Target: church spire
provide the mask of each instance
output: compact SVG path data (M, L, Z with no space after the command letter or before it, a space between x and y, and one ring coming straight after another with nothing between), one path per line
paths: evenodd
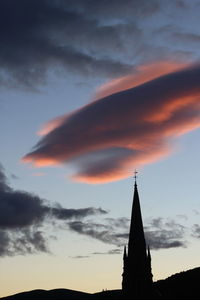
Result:
M142 215L141 212L139 196L136 179L137 179L136 174L136 170L135 173L135 177L134 175L135 180L134 187L134 192L132 208L131 220L129 236L128 251L128 256L135 257L137 257L137 261L140 255L142 261L146 255L146 245L143 227Z
M128 252L124 261L124 271L123 275L122 288L124 292L127 297L133 297L144 298L150 289L152 282L151 267L150 250L147 251L142 218L139 196L137 185L137 171L135 171L134 182L134 191L132 208L130 228L128 246Z

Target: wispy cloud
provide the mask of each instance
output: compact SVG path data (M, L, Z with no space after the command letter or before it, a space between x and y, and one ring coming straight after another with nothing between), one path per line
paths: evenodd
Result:
M95 252L91 253L88 255L83 255L69 256L70 258L77 259L81 259L90 258L95 255L113 255L120 254L122 253L122 249L119 248L115 248L115 249L108 250L103 252Z
M77 221L67 222L69 229L81 235L84 235L94 239L96 239L104 243L117 246L118 248L104 252L95 252L91 254L118 254L121 252L121 248L128 243L129 232L130 220L123 218L118 218L114 219L106 218L103 222L99 223L95 223L91 221ZM186 228L182 224L175 222L173 219L155 218L150 220L144 228L145 232L146 242L153 250L166 249L180 247L186 247L187 244L185 238ZM195 227L195 232L198 232L199 228Z
M78 255L76 256L69 256L70 258L77 259L83 259L91 257L88 255L83 256L85 255Z
M91 254L96 255L110 255L121 254L122 253L122 249L116 248L114 249L112 249L105 252L94 252Z
M96 254L119 254L122 246L128 242L128 236L129 232L130 220L124 217L116 218L109 217L107 210L100 208L91 207L72 209L74 208L64 208L58 203L49 204L50 202L30 193L23 191L13 190L8 183L3 167L1 165L0 170L0 196L1 200L0 205L0 256L13 255L23 255L33 253L50 251L48 245L49 235L47 229L52 227L70 231L89 238L98 240L108 245L114 245L118 247L104 252L100 251L86 255L89 256ZM182 225L172 219L154 218L149 221L145 226L145 232L147 243L151 245L151 249L165 249L175 247L186 247L185 236L186 228ZM199 238L199 226L195 225L192 230L194 236ZM74 258L87 258L82 255Z
M108 212L100 208L96 208L92 207L75 209L64 208L56 202L52 206L49 201L43 199L31 193L15 190L11 188L7 181L4 169L0 165L0 245L0 256L22 254L41 252L48 252L48 235L43 225L54 225L59 223L57 222L77 221L87 217L100 214L104 215Z
M200 237L200 225L198 224L194 224L192 230L192 236L199 239Z
M173 150L172 141L181 135L200 127L200 104L199 100L200 92L199 84L200 76L200 65L184 66L175 64L160 63L139 69L133 79L131 89L131 75L110 83L100 92L113 92L105 97L96 100L65 116L61 116L60 122L51 122L51 127L33 149L33 151L24 156L23 161L32 163L37 166L44 166L69 163L73 164L78 170L72 179L89 183L99 183L122 179L128 176L133 168L137 168L156 161L170 154ZM113 93L116 87L117 92Z
M185 239L185 235L186 229L182 224L178 223L171 219L169 220L165 220L162 218L156 218L152 220L145 228L146 243L150 245L151 249L157 250L160 249L165 249L179 247L186 247L187 244Z

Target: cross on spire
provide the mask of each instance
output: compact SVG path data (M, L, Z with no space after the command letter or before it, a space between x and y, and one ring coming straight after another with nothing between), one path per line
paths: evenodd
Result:
M136 169L134 172L135 185L137 185L137 177L138 171Z

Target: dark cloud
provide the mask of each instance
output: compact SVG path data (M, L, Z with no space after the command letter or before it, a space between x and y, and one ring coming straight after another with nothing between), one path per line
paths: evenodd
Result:
M69 229L75 232L98 240L108 244L115 245L121 247L127 244L129 235L128 230L130 221L125 218L119 218L115 219L109 218L105 218L103 223L94 223L90 221L78 221L68 222ZM185 234L185 228L182 224L177 223L173 220L165 220L162 218L157 218L151 220L148 225L144 227L147 245L150 245L150 248L154 250L165 249L177 247L186 247ZM96 252L91 254L117 254L121 252L120 248L115 249L115 250L107 252Z
M159 10L159 1L151 0L153 1L137 0L124 0L123 2L119 0L109 0L111 1L104 0L100 1L92 0L78 0L74 2L73 0L69 0L68 4L69 4L71 8L75 11L80 11L80 12L94 16L96 18L113 19L117 19L125 17L128 18L138 17L151 15Z
M187 1L181 0L175 0L174 2L177 7L177 8L182 9L188 8L190 3L185 2Z
M148 1L144 0L101 0L42 0L38 1L30 0L0 0L0 34L1 38L0 61L0 83L17 87L22 85L33 88L38 84L44 83L46 78L54 72L64 75L69 74L80 75L85 77L94 76L111 78L133 71L133 66L140 61L152 61L161 56L161 47L166 48L166 51L162 50L162 58L166 58L169 53L174 56L174 45L168 46L165 40L158 40L157 35L152 34L152 28L147 26L148 18L155 14L162 14L165 27L165 18L169 20L169 11L187 10L187 5L181 0L168 3L157 0ZM154 25L158 30L160 22Z
M115 234L115 238L119 239L124 240L126 239L128 242L129 235L128 231L124 233L119 233Z
M13 190L9 185L2 165L0 171L0 256L44 252L48 252L48 241L49 237L45 226L54 226L62 224L62 228L67 228L71 231L103 242L107 244L115 245L120 247L126 244L128 240L128 233L130 224L130 220L126 218L104 218L101 222L85 219L88 217L99 215L103 216L109 212L100 208L96 208L92 207L76 209L67 209L56 203L52 205L47 201L33 194L22 191ZM185 227L172 220L165 220L161 218L157 218L150 221L145 228L145 233L147 242L152 249L159 249L177 247L184 247L186 244L184 240L185 231ZM121 250L118 248L103 253L97 252L91 254L118 254ZM193 236L200 237L200 230L197 224L193 228Z
M118 248L114 248L116 249L107 250L109 251L99 252L94 252L89 255L84 255L70 256L68 257L75 259L80 259L89 258L93 256L94 255L113 255L120 254L122 253L122 249Z
M75 219L77 218L78 219L93 215L100 214L107 214L107 211L102 209L103 208L96 208L92 207L76 209L68 209L62 208L61 206L57 208L51 208L51 214L58 219L62 220Z
M130 175L130 169L142 166L160 159L172 152L171 142L174 138L195 129L200 127L200 107L199 102L200 90L199 86L200 74L200 66L188 66L184 68L176 65L165 65L164 76L160 70L162 64L156 64L150 67L144 66L137 76L121 78L109 84L114 87L108 91L112 93L105 96L65 116L56 119L54 125L36 145L23 159L38 166L65 163L72 163L78 170L73 179L90 183L99 183L124 178Z
M92 207L76 209L67 209L56 203L52 205L47 201L33 194L23 191L13 190L9 185L2 165L0 168L0 246L0 256L40 252L41 251L48 251L48 247L47 243L48 237L47 237L42 225L47 224L51 225L53 222L75 220L79 220L89 216L93 216L99 214L106 214L107 212L100 208L96 208Z
M197 33L191 31L189 27L189 30L188 30L184 28L173 28L172 26L172 28L168 30L166 28L166 31L163 37L171 44L173 45L171 51L172 52L173 51L175 58L175 50L179 51L182 58L182 60L184 60L189 61L187 60L194 61L195 59L199 60L199 52L198 50L200 42L200 35Z
M186 43L190 43L191 46L191 43L198 43L199 45L200 41L200 35L194 33L188 32L174 32L171 35L171 39L172 37L173 41L177 41L181 42L185 44Z
M188 219L188 217L186 215L182 214L178 214L177 217L181 219L183 220L181 221L187 221Z
M9 188L7 181L7 178L5 174L5 170L3 166L0 164L0 190L3 191L8 191L10 190L10 186Z
M177 247L186 247L185 234L185 228L182 224L177 223L173 220L169 220L165 221L164 219L160 218L155 218L157 219L152 219L151 221L145 229L146 242L150 245L151 249L157 250L160 249L165 249Z
M132 45L131 40L136 44L141 35L141 31L135 23L134 19L138 16L145 16L153 13L159 8L155 0L150 3L143 1L127 0L122 2L117 0L113 1L94 1L44 0L37 1L31 0L28 1L24 0L2 0L0 3L0 34L1 38L0 61L0 80L5 83L11 83L17 87L19 83L29 87L33 86L44 81L49 69L54 70L63 70L86 76L91 75L105 76L109 77L129 72L132 68L132 63L127 61L126 55L124 55L128 48L127 39Z
M95 223L88 221L85 222L81 221L71 221L73 222L68 222L67 224L70 230L78 233L82 235L86 235L87 236L101 241L105 243L112 244L118 244L118 240L114 235L112 229L109 225L105 224Z
M130 220L128 218L122 217L120 218L116 218L118 219L112 218L105 218L105 220L112 228L116 228L119 227L121 229L129 229L129 224Z
M87 255L86 256L82 255L79 255L75 256L69 256L70 258L77 259L81 259L87 258L91 257Z
M200 237L200 225L198 224L194 224L192 228L192 236L199 239Z
M36 226L37 227L32 227L20 228L20 230L15 228L11 230L0 229L0 240L1 244L0 249L0 256L9 256L18 255L33 254L39 252L49 252L46 234Z
M14 174L11 174L11 178L15 180L18 180L20 178Z
M161 59L170 59L170 57L177 61L187 61L194 62L195 60L199 60L199 55L198 48L200 40L200 37L198 33L191 29L191 27L183 26L179 22L179 24L172 22L168 19L167 23L160 27L155 26L153 32L153 36L159 36L159 42L152 44L148 39L146 47L142 44L142 54L144 50L144 55L142 55L144 62L145 60L145 55L147 55L147 60L151 59L156 60L156 54L157 56L157 60ZM187 11L188 7L183 7L184 11ZM150 54L149 56L147 53L147 48ZM195 10L195 6L191 9ZM171 9L175 12L176 10Z

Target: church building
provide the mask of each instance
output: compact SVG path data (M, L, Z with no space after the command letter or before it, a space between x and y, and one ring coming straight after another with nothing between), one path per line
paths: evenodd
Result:
M153 285L151 267L151 258L149 246L147 247L145 239L140 203L137 185L136 178L136 171L135 174L135 179L133 200L130 227L128 246L124 248L124 257L123 255L124 264L122 284L122 292L126 299L149 299L152 295L153 290Z

